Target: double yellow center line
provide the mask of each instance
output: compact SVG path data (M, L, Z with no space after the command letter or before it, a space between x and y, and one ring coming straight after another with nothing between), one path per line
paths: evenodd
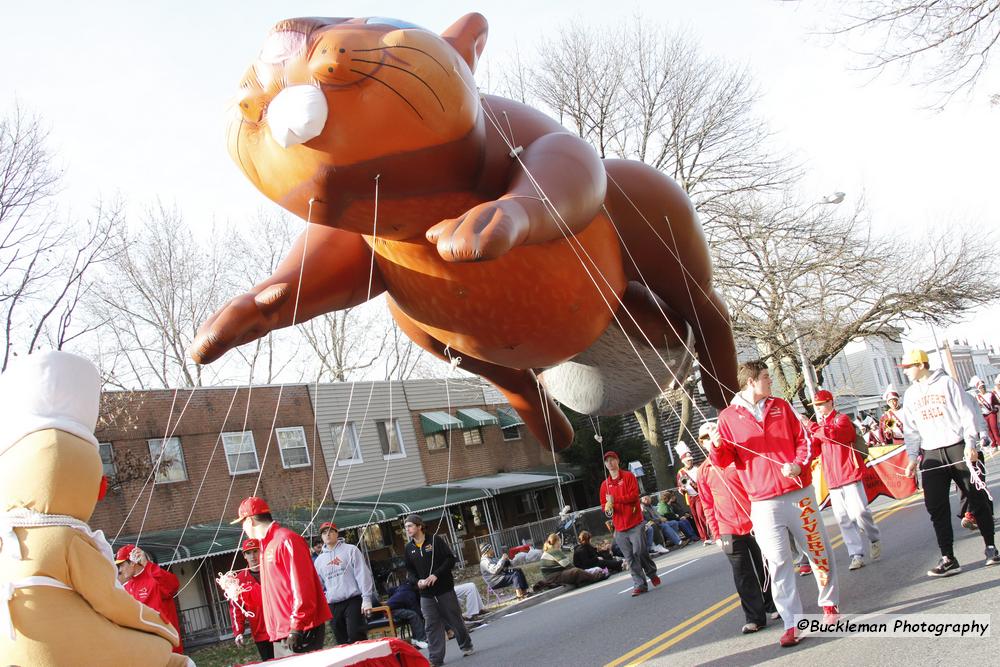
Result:
M639 646L611 662L607 663L604 667L619 667L623 665L637 665L650 659L672 647L694 633L741 606L738 594L733 594L665 632ZM873 517L877 520L883 519L913 504L922 498L922 493L900 500L889 507L876 513ZM837 535L831 542L830 549L835 548L843 543L842 535Z

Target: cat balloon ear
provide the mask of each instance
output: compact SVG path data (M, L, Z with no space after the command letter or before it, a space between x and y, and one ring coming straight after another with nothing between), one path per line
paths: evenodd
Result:
M488 33L488 24L484 16L478 13L469 13L459 19L442 33L441 37L451 45L467 63L474 74L478 61L484 49Z

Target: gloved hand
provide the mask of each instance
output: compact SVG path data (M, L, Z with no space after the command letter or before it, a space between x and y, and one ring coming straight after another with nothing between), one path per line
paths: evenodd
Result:
M286 645L288 649L294 653L298 653L301 650L304 637L304 632L297 630L291 630L286 640Z
M245 638L243 634L242 634L235 636L234 640L236 645L240 647L244 646L245 640Z

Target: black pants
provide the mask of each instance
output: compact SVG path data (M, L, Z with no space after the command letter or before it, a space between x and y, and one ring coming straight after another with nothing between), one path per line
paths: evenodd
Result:
M255 643L262 661L270 660L274 658L274 648L272 643L268 641L256 641Z
M966 513L970 511L969 508L968 497L964 493L960 494L961 502L961 507L958 516L959 519L963 519ZM978 458L974 465L984 483L986 480L986 470L981 453L979 458ZM992 501L989 500L991 516L993 513L994 509Z
M336 641L338 645L367 640L367 623L361 611L362 601L362 596L356 596L343 601L330 603L329 607L333 616L331 624Z
M747 623L754 623L761 627L767 624L766 614L776 610L772 597L770 586L763 590L766 575L761 551L753 535L734 535L732 539L733 553L727 554L733 573L734 582L739 595Z
M312 652L323 648L325 636L325 624L321 624L304 632L301 640L298 646L293 647L288 645L287 637L272 643L272 648L274 652L274 657L285 657L296 654Z
M968 500L969 510L975 518L986 546L994 545L994 525L988 497L985 492L975 488L971 481L970 471L964 461L964 443L957 443L946 447L922 451L921 474L925 497L925 504L935 531L938 544L942 556L953 558L953 530L949 496L951 481L955 482L959 490Z

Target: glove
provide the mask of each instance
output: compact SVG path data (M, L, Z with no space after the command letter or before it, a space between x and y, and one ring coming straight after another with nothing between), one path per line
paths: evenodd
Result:
M294 653L298 653L301 650L304 637L304 632L297 630L291 630L286 640L286 645L288 649Z
M234 640L236 645L240 647L244 646L245 640L245 638L243 634L241 634L236 636Z

